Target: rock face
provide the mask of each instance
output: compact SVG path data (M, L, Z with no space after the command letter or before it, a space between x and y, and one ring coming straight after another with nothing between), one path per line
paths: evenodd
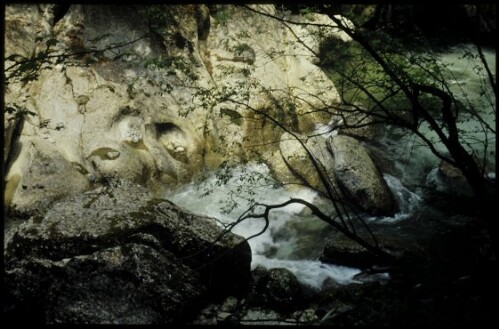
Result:
M341 135L321 135L309 137L305 135L285 133L281 136L279 152L272 155L268 159L272 171L281 182L289 184L298 184L310 187L327 195L325 181L331 187L336 198L348 198L353 203L358 205L368 212L377 215L390 215L394 213L397 207L396 202L381 173L376 166L364 147L353 137ZM315 160L317 170L312 162L311 157ZM322 179L319 174L319 170L323 173ZM356 133L362 134L362 130ZM354 131L351 127L347 129Z
M25 5L15 4L6 7L5 62L7 81L5 101L18 121L7 121L5 157L7 193L4 202L11 210L26 211L48 207L60 198L89 190L93 182L111 176L117 176L151 188L188 182L205 168L215 169L224 161L266 157L277 150L282 131L267 116L274 118L293 131L308 133L319 123L329 122L329 114L314 110L324 106L323 99L335 103L339 98L336 88L321 69L314 64L321 37L349 38L332 28L319 35L316 27L296 25L292 32L275 20L242 7L193 5L173 6ZM20 59L32 56L51 56L40 67L18 64ZM294 16L293 20L332 24L326 15L311 14L306 17ZM249 8L273 15L278 13L273 5L257 5ZM309 49L297 42L297 36L306 41Z
M333 154L334 160L334 168L337 179L340 186L346 195L350 196L355 202L367 211L374 214L393 214L396 207L393 197L384 179L367 152L358 141L351 137L339 135L331 137L328 141L328 146Z
M114 180L90 193L78 195L56 204L44 217L35 217L20 225L6 243L5 264L8 297L16 310L38 309L41 323L165 323L185 320L206 298L223 298L229 295L239 295L245 293L250 279L251 252L248 244L242 238L231 233L221 236L222 231L212 219L188 214L166 200L153 199L144 187L124 181Z

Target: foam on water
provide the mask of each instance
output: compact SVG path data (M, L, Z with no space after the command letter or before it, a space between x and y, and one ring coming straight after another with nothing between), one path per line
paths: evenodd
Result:
M338 134L338 130L339 126L343 123L343 119L338 119L334 117L326 124L323 124L319 123L315 124L315 128L312 134L315 135L320 135L325 138L336 136Z
M398 205L399 210L394 216L376 217L369 217L367 221L374 221L387 223L391 223L410 218L415 212L418 208L420 204L421 198L420 196L406 188L399 179L395 177L388 174L384 174L383 177L385 181L390 189Z
M216 218L226 224L236 221L248 208L253 201L269 204L277 204L282 203L292 198L299 198L312 203L317 195L315 191L302 187L290 190L275 186L269 181L270 173L269 169L264 164L251 164L230 169L230 178L226 184L219 184L219 178L213 174L203 181L186 185L179 190L166 192L164 196L181 207L185 208L191 212ZM279 231L288 221L302 219L304 214L300 214L305 207L300 204L294 204L272 211L269 217L269 228L262 234L249 240L253 255L252 266L261 265L267 268L284 267L294 272L300 281L318 289L326 278L331 278L339 283L351 282L353 276L361 270L346 267L323 264L319 261L307 260L295 260L268 258L263 254L274 248L285 248L293 251L294 239L276 237L274 233ZM265 225L265 220L250 218L236 225L232 232L247 238L261 232ZM235 202L236 206L228 211L222 211L227 202ZM202 196L207 190L211 191L208 195Z
M253 255L252 269L253 268L259 265L268 268L285 268L293 272L300 282L316 289L321 289L325 281L330 278L339 284L348 284L354 282L354 276L362 272L359 269L336 265L326 264L319 261L309 260L288 260L270 259L262 255Z

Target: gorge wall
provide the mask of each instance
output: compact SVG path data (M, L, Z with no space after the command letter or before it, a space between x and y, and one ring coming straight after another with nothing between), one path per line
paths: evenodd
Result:
M185 183L198 176L204 168L215 169L225 162L263 159L278 177L296 178L279 149L283 128L297 134L311 134L317 126L331 121L334 103L339 101L339 96L332 82L317 65L317 53L322 39L334 37L347 41L348 36L335 30L331 20L325 15L292 16L294 20L330 26L325 30L318 25L286 25L264 15L281 15L272 4L246 7L193 5L177 6L18 5L6 6L6 57L5 70L7 74L4 161L6 170L4 203L11 211L26 212L46 208L60 198L92 189L113 175L148 187L153 191L158 187ZM277 119L281 126L275 124L271 118Z

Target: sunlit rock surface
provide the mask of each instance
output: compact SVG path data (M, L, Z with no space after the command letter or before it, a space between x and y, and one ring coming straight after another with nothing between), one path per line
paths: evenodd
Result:
M393 196L390 191L379 170L374 163L365 149L357 140L351 137L339 135L331 137L328 141L328 145L333 155L334 161L334 168L337 179L344 192L354 200L363 208L368 211L375 214L393 214L396 209L396 205Z
M322 192L327 194L326 184L333 187L337 190L338 187L334 171L334 161L331 153L327 148L326 139L321 136L317 136L308 138L304 135L292 135L288 133L284 133L281 137L279 146L280 156L271 158L270 164L272 169L280 181L289 184L299 184L312 187Z
M6 180L8 188L4 202L12 209L23 211L50 206L56 199L88 190L91 183L104 177L117 176L153 189L162 185L173 185L189 181L205 168L215 169L224 161L246 160L257 157L267 158L276 151L283 131L265 116L271 116L293 131L308 133L319 123L329 123L330 114L315 110L324 106L320 98L333 102L340 98L333 84L315 63L321 37L314 27L294 26L292 32L275 20L242 7L193 5L173 6L28 5L15 4L6 7L6 72L9 77L5 95L6 105L26 114L17 125L6 117ZM16 54L26 57L46 52L48 48L51 55L63 53L75 55L47 62L35 71L15 64L12 56ZM332 24L328 16L315 14L307 17L291 17L299 21ZM249 7L262 13L278 14L274 5L257 5ZM46 157L52 158L46 165L48 172L32 169ZM324 37L349 38L332 28ZM308 48L297 42L297 37L307 41ZM18 81L28 73L35 73L23 81ZM11 75L18 70L20 77Z

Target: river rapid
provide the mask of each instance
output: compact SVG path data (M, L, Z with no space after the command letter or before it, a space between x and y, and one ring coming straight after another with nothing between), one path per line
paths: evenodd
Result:
M439 210L424 196L430 190L445 191L446 185L438 177L438 167L440 160L424 145L414 137L403 133L397 128L386 127L384 135L377 143L366 145L374 156L388 165L380 167L384 178L399 205L399 211L393 217L376 217L365 215L364 220L376 229L394 234L424 235L426 230L438 229L437 223L449 217L445 211ZM271 211L268 230L249 240L253 255L252 268L262 266L269 269L283 267L292 271L300 282L318 290L331 280L339 284L355 282L355 275L361 273L360 269L322 263L318 259L333 229L315 217L301 205L295 204ZM216 218L220 221L220 225L226 225L234 222L255 202L271 205L284 202L290 198L300 198L319 207L325 212L331 212L330 206L313 191L304 187L285 189L274 181L266 164L249 163L224 171L224 177L215 172L207 173L203 179L175 189L163 189L161 196L168 199L192 212ZM461 96L461 101L473 104L487 123L495 128L495 98L485 79L476 73L479 66L478 59L470 60L464 55L471 45L457 45L439 53L440 60L449 65L449 75L452 91ZM470 141L468 146L476 151L478 157L488 156L485 167L487 177L495 180L495 134L486 133L474 118L463 117L458 126ZM265 225L265 220L252 218L244 221L234 227L233 232L247 238L260 233ZM485 50L485 56L492 72L495 72L495 50ZM431 131L426 129L425 134L428 138L435 139ZM436 142L437 149L443 149L442 145Z

